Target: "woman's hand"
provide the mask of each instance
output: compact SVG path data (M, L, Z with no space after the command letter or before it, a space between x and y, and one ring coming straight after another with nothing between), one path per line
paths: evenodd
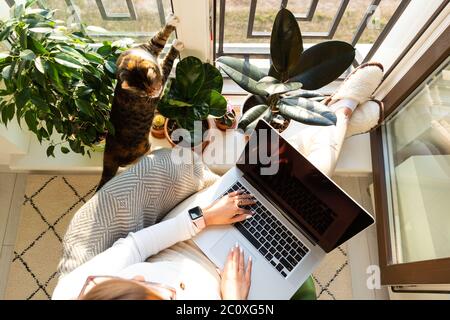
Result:
M221 285L221 292L223 300L245 300L247 299L251 283L251 278L252 260L250 255L246 268L245 266L243 250L237 246L233 247L228 255L222 274Z
M217 200L209 206L202 209L203 214L206 226L217 225L226 225L235 223L252 217L252 211L239 207L242 206L249 206L256 203L251 194L246 194L241 191L235 191Z

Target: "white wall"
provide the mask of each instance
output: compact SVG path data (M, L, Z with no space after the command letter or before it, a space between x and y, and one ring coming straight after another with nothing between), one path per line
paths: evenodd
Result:
M185 50L181 53L182 57L193 55L199 58L203 61L211 62L212 58L211 24L211 20L206 17L210 17L212 5L210 0L173 0L173 8L175 15L180 16L180 23L177 28L177 38L185 43Z
M5 1L0 1L0 20L6 20L9 16L9 9L10 9L8 5L7 5Z

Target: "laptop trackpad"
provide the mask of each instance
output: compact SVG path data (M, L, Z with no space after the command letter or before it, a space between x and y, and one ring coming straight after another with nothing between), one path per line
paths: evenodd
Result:
M211 247L210 252L214 256L216 264L222 269L226 261L228 255L232 247L235 247L237 242L239 245L239 247L243 249L244 253L245 261L246 266L248 261L249 256L251 255L254 266L256 261L254 253L251 253L247 244L242 241L243 237L238 237L237 231L232 230L228 232Z

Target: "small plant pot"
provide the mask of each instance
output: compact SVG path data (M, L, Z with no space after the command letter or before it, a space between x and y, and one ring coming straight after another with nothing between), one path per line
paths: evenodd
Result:
M220 119L215 119L215 123L217 128L223 131L226 131L228 129L235 129L236 127L236 123L237 123L236 119L234 119L231 126L229 126L220 121Z
M152 121L151 130L151 132L152 136L158 139L161 139L165 137L165 131L164 127L165 127L166 118L161 115L162 114L156 113Z
M201 151L203 152L207 145L210 143L211 133L210 129L211 129L213 124L213 120L210 118L205 119L207 120L203 120L203 129L207 131L207 136L203 138L202 142ZM164 133L166 138L172 146L173 147L177 146L177 143L176 143L172 140L171 135L173 130L171 129L173 124L174 120L168 119L167 118L164 127ZM194 145L196 146L191 146L191 149L194 150L198 148L198 145Z
M154 138L161 139L165 138L165 126L156 128L152 126L151 129L151 133Z

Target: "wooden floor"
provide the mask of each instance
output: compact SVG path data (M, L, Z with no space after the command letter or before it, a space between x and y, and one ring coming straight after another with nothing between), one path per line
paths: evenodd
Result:
M4 292L11 262L15 243L16 235L25 188L27 175L23 174L0 173L0 299L4 298ZM388 299L387 291L385 289L371 290L366 285L369 275L367 272L368 267L372 265L378 265L378 258L375 226L372 226L352 239L348 241L348 250L350 270L351 270L353 295L354 299ZM369 212L373 213L372 203L369 191L369 187L372 182L370 177L345 177L339 176L332 179Z

